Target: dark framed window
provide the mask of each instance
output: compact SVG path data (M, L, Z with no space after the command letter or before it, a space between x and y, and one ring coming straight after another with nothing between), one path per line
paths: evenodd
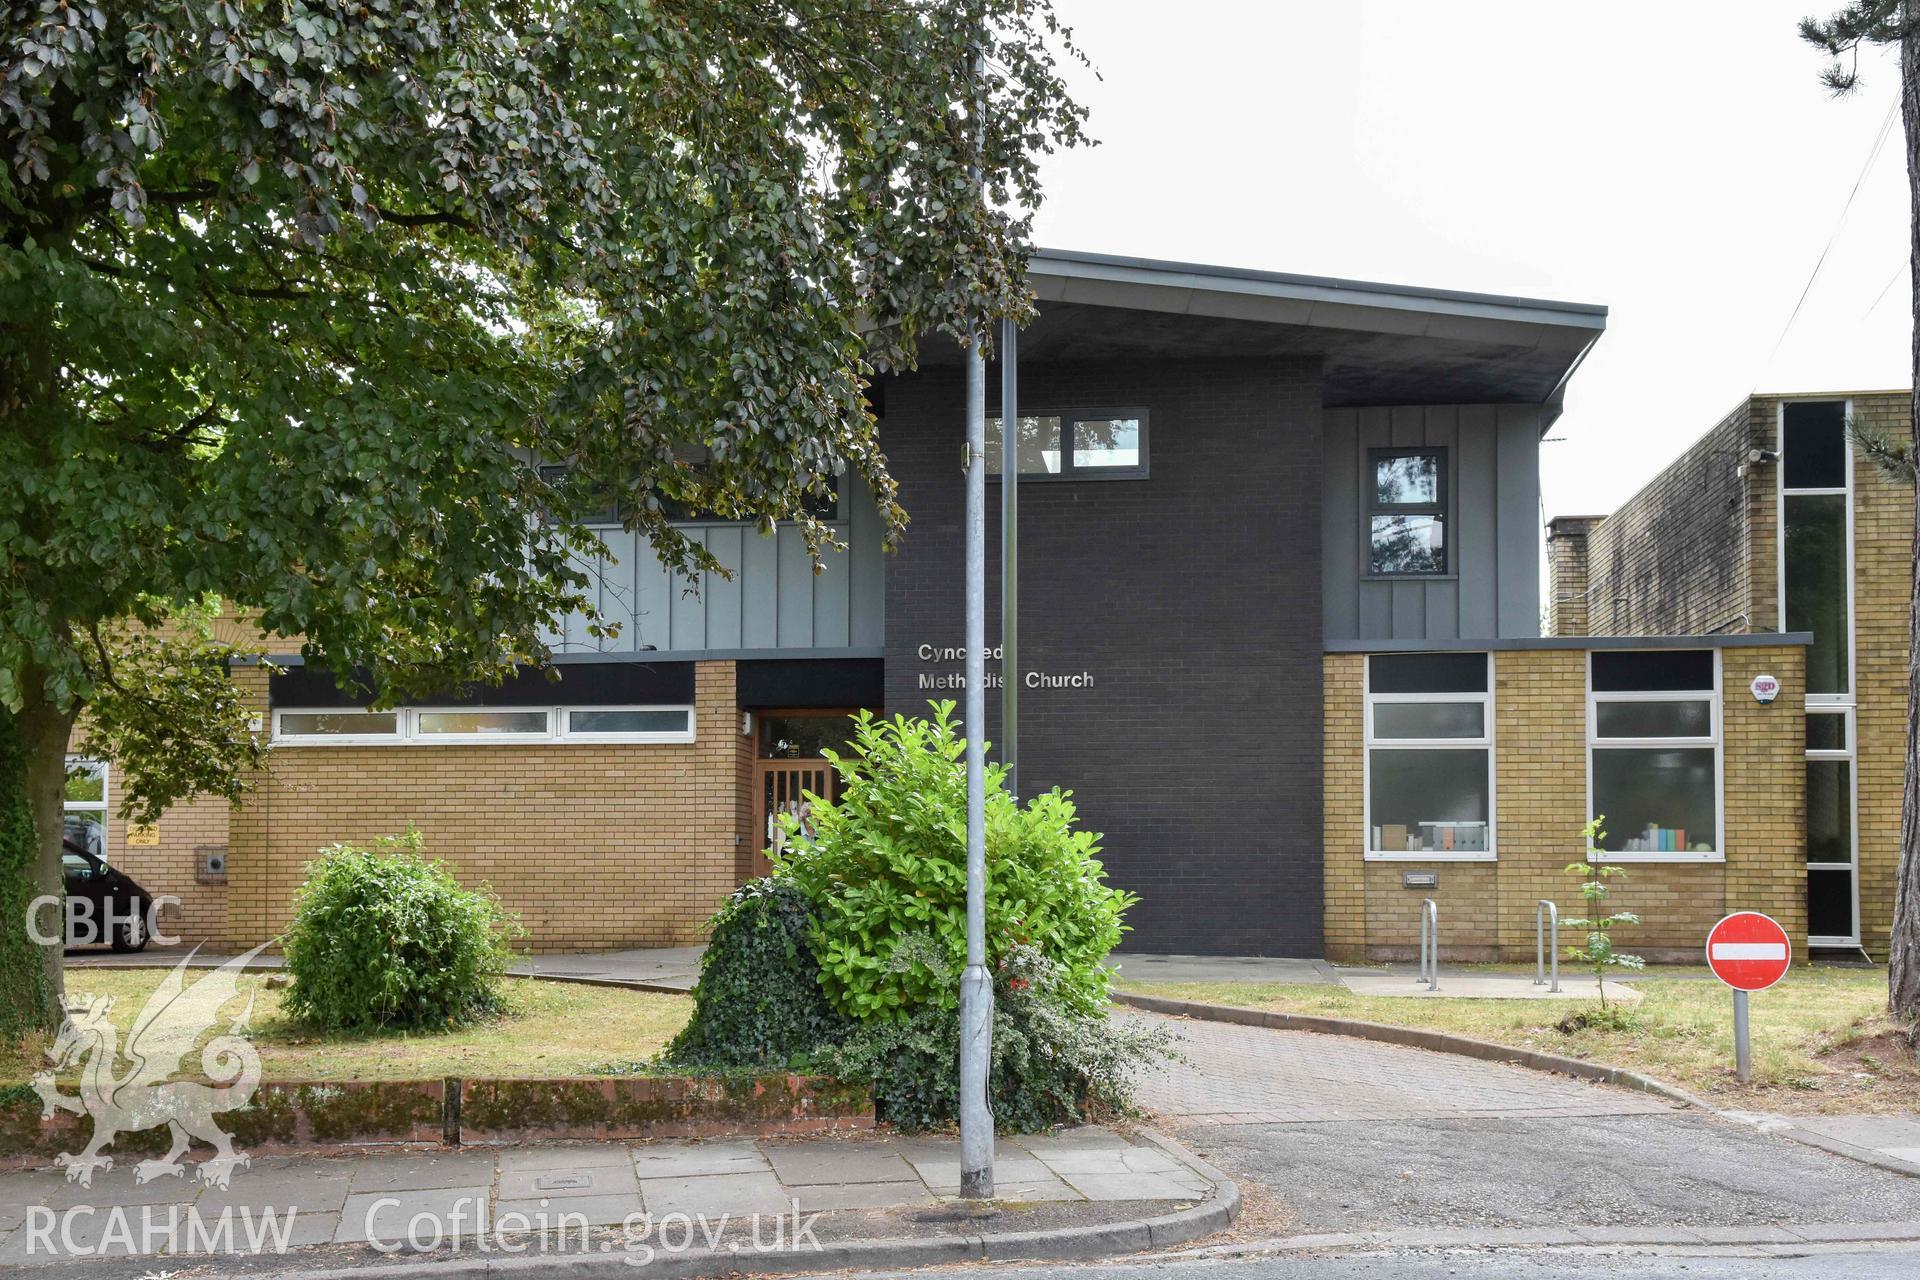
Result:
M1367 505L1368 573L1375 576L1431 576L1448 574L1450 562L1447 541L1447 450L1421 445L1413 448L1371 449L1367 456Z
M1016 423L1018 473L1023 480L1145 479L1148 474L1148 413L1143 407L1074 410L1021 416ZM989 476L998 476L1002 469L1002 426L1000 417L991 414L986 421L986 462Z

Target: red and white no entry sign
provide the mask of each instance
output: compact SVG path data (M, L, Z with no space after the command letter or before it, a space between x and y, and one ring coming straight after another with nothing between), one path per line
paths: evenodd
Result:
M1769 916L1756 912L1737 912L1724 917L1710 931L1706 946L1706 962L1718 978L1738 991L1759 991L1774 985L1785 975L1790 965L1791 945L1786 931Z

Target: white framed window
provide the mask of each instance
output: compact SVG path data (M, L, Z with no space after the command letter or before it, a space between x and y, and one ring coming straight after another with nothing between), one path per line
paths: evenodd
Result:
M1364 857L1383 861L1492 861L1496 855L1492 654L1434 652L1372 655L1368 658L1365 700Z
M1724 801L1720 686L1721 660L1718 650L1594 650L1588 656L1588 817L1603 816L1605 829L1598 843L1608 862L1723 862Z
M63 796L63 835L65 839L104 859L107 852L106 834L109 794L109 767L106 762L77 757L67 757Z
M458 707L411 707L386 710L281 708L274 711L274 743L280 746L431 745L568 742L593 743L689 743L694 741L694 708L686 705L636 705L632 706Z
M585 742L635 742L690 743L694 741L694 708L683 705L637 705L629 706L561 708L561 736L563 740Z

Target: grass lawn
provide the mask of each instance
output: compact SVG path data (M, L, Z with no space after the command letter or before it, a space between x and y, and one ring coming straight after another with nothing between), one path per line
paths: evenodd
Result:
M257 993L251 1027L267 1079L315 1081L431 1078L449 1076L510 1078L591 1074L601 1064L642 1060L658 1052L691 1016L690 997L510 978L502 986L510 1011L495 1020L448 1034L390 1034L350 1037L320 1037L281 1012L282 991L264 988L262 975L241 978L241 997L228 1006L227 1015L238 1014L249 991ZM68 993L114 996L112 1016L124 1035L167 970L70 970ZM38 1052L0 1046L0 1081L21 1081L45 1066ZM197 1054L183 1061L183 1069L198 1069Z
M1685 969L1663 978L1657 970L1630 983L1645 999L1627 1007L1629 1020L1621 1030L1597 1026L1562 1032L1555 1023L1592 1002L1359 997L1338 986L1243 983L1119 982L1121 988L1148 995L1442 1030L1504 1044L1626 1067L1682 1087L1726 1108L1790 1112L1920 1112L1920 1068L1884 1010L1888 980L1884 969L1798 967L1773 989L1750 996L1754 1080L1744 1087L1734 1079L1730 991L1717 981L1688 980Z

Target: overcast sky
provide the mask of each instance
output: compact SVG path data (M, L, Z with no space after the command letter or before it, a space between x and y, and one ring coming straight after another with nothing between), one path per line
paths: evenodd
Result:
M1798 16L1827 7L1818 0L1677 0L1667 3L1356 0L1057 0L1098 70L1071 77L1101 146L1051 158L1035 238L1040 245L1607 304L1609 329L1576 376L1541 462L1546 515L1610 511L1751 391L1882 389L1908 385L1907 211L1898 120L1866 176L1806 304L1775 347L1899 93L1896 64L1877 55L1858 94L1837 102L1816 82L1821 56L1795 34Z

